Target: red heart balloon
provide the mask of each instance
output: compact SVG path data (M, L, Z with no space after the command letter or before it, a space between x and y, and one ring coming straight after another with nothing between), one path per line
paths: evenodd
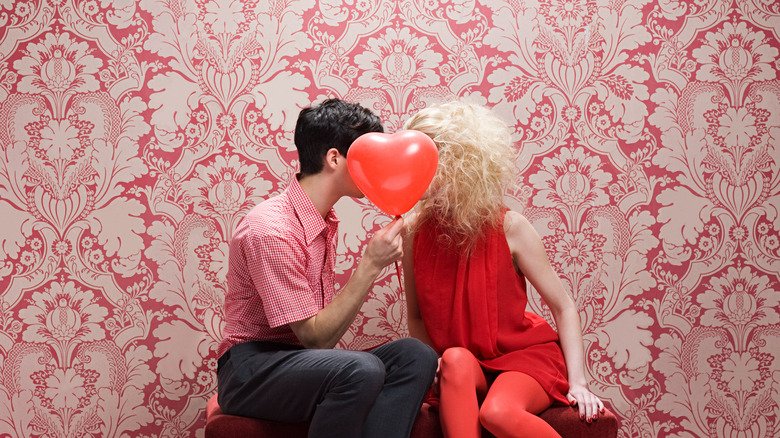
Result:
M432 139L421 132L412 130L403 130L394 134L368 133L357 138L350 147L347 156L347 162L349 173L359 189L381 210L393 216L400 215L410 210L426 191L435 174L438 162L438 151Z

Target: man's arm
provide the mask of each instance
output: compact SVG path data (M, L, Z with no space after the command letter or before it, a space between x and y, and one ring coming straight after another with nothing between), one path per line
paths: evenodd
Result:
M402 239L403 219L398 218L378 231L369 241L363 255L351 277L336 298L314 316L303 320L290 323L290 327L305 348L331 348L335 346L355 319L377 277L383 268L399 259L402 254Z

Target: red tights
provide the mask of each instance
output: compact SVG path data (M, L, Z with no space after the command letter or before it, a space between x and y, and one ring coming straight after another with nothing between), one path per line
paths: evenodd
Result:
M534 437L539 438L551 437L560 438L553 428L537 415L552 404L552 400L537 381L526 374L518 372L502 372L488 388L487 380L476 358L466 349L457 347L446 350L442 356L440 367L440 415L444 436L448 438L480 438L482 426L498 438Z

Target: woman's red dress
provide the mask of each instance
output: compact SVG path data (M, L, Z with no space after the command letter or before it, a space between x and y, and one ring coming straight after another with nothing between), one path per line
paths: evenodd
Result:
M443 243L436 221L428 220L416 232L413 248L414 270L418 303L424 325L436 351L440 354L449 347L465 347L473 353L486 371L518 371L534 377L552 398L567 404L568 381L564 359L555 330L541 317L526 310L527 298L525 277L515 270L502 224L484 233L482 238L473 245L469 253L454 245Z

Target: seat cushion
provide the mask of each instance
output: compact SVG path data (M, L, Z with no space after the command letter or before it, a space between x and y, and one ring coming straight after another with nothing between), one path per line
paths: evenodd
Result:
M208 402L206 410L207 418L205 433L205 438L229 438L252 437L262 438L267 437L271 438L275 437L306 438L308 433L308 423L287 423L263 420L247 417L224 414L220 408L217 401L216 393Z
M578 409L565 405L554 405L542 412L539 416L549 424L564 438L587 438L616 437L618 432L618 423L617 418L611 411L606 410L604 414L600 415L599 419L590 423L580 420Z
M205 431L205 438L234 438L248 436L263 438L285 437L290 438L306 438L308 433L308 423L284 423L224 414L219 407L216 394L208 401L206 410L207 420ZM540 417L549 423L563 438L613 438L617 436L618 428L618 422L616 416L608 410L598 420L591 423L587 423L579 419L577 409L567 406L555 405L541 413ZM436 408L428 403L424 403L414 424L411 438L443 438L438 415ZM486 437L493 436L486 433Z

